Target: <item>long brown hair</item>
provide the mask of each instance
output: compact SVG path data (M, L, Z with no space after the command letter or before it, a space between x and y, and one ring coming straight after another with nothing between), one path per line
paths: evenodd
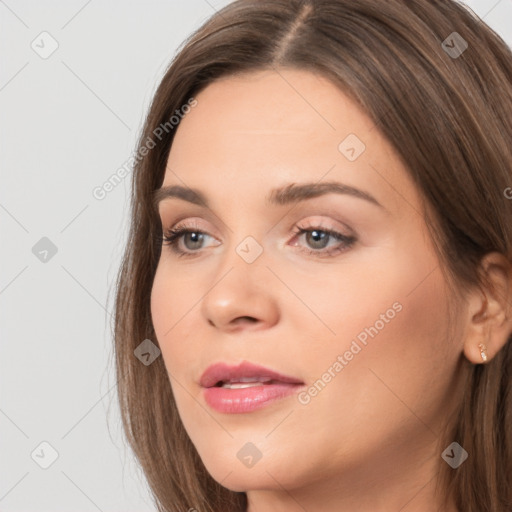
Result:
M150 314L150 293L161 250L161 225L152 205L152 194L163 182L166 162L177 126L169 121L177 110L182 111L204 87L221 77L264 69L294 68L318 73L334 82L361 107L397 152L424 198L426 220L445 272L459 291L481 283L477 269L483 255L496 250L512 261L512 203L503 192L512 185L512 53L500 37L466 8L450 0L238 0L219 11L185 41L167 70L155 94L140 137L134 168L131 196L131 226L117 283L114 332L118 396L125 435L148 480L159 512L185 511L238 512L247 509L247 494L229 491L210 477L180 420L162 356L146 367L134 355L134 350L146 338L158 346ZM453 426L439 444L444 447L456 440L471 456L456 471L442 462L437 482L445 495L452 495L460 512L503 512L512 510L512 345L510 337L503 349L486 365L467 365L467 384Z

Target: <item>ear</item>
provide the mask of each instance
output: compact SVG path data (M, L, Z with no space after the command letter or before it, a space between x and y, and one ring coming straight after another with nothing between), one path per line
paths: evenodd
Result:
M467 334L464 343L464 354L469 361L475 364L491 361L494 357L506 344L512 332L512 271L511 264L503 254L496 252L486 254L482 259L479 270L486 279L484 288L478 288L469 298ZM485 346L486 361L483 360L481 343Z

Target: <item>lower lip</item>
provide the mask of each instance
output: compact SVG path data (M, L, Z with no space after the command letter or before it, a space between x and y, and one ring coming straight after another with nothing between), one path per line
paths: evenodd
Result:
M286 397L296 393L301 386L294 384L277 383L275 384L264 384L247 388L235 389L216 387L204 388L204 396L207 403L210 407L221 413L247 413L261 408L275 401Z

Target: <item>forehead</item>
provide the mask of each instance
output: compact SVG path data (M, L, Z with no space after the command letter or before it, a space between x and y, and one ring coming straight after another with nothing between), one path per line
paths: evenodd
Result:
M235 76L225 77L210 84L197 97L198 104L180 124L175 142L194 142L187 139L191 132L208 137L196 142L201 144L201 148L209 146L208 142L231 144L235 142L245 143L249 141L270 146L277 136L284 143L299 142L317 146L320 141L337 151L337 142L345 129L350 128L353 132L366 133L372 126L372 122L364 116L336 86L321 76L304 71L284 69L278 72L270 71L261 71Z
M418 204L419 198L414 186L395 151L379 133L371 119L334 84L322 76L301 70L282 69L278 71L260 71L243 75L226 77L212 83L197 95L197 106L184 116L178 127L169 156L163 185L180 184L217 193L227 183L238 190L240 197L253 195L273 187L295 182L334 180L368 190L391 209L400 209Z

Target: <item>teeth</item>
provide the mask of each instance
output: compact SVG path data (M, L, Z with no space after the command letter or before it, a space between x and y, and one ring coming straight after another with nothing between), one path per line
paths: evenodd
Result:
M249 382L231 382L227 383L227 382L222 383L222 387L224 388L233 389L241 389L258 386L263 385L264 385L264 381L251 381Z
M232 380L230 381L231 383L238 382L246 383L253 382L268 382L273 379L269 377L261 377L263 378L257 377L247 377L243 378L243 377L236 380Z

